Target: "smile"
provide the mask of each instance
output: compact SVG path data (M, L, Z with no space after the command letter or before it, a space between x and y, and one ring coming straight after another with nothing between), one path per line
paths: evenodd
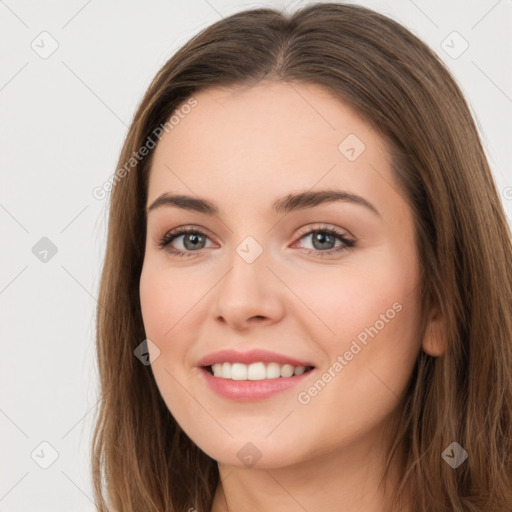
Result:
M227 363L216 363L211 366L201 366L199 375L208 388L221 397L240 402L250 402L262 400L299 386L304 387L304 380L313 378L317 368L310 366L293 366L288 364L268 363L257 362L247 365L240 363Z

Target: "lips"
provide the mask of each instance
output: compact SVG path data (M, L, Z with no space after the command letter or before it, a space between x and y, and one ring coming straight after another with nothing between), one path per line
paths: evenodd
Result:
M206 355L198 361L197 365L200 369L199 376L209 389L224 398L236 401L259 401L293 388L310 379L314 376L316 366L310 360L303 360L275 352L259 349L254 349L243 352L232 349L226 349ZM262 367L266 368L264 377L262 373ZM229 367L228 375L223 372ZM214 375L213 365L218 376ZM275 372L279 367L280 375ZM241 370L247 370L246 374Z

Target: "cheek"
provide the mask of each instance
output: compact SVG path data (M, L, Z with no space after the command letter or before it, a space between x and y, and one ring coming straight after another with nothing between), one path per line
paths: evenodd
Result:
M318 273L301 281L294 290L298 297L302 297L309 310L306 316L299 317L305 330L309 331L316 340L321 340L330 365L336 361L339 355L345 355L351 369L347 373L355 376L368 372L368 367L380 369L393 380L403 370L402 380L413 363L420 347L419 332L419 289L417 285L417 269L412 252L409 257L403 252L399 254L375 250L351 264L341 267L334 267L323 273Z
M165 401L176 395L176 390L169 394L169 390L174 389L175 380L170 375L175 375L181 380L183 379L176 374L176 368L185 367L186 361L187 338L185 334L191 327L188 323L193 316L190 312L193 308L191 304L191 298L183 294L183 290L187 290L179 279L171 279L168 271L145 264L142 270L139 289L142 315L146 338L158 347L158 357L153 359L151 368L157 384ZM173 404L167 403L168 408Z
M323 335L330 331L334 338L354 336L366 327L372 325L397 302L411 301L415 299L416 276L412 265L408 268L409 263L403 261L397 263L392 254L375 253L351 262L314 273L294 282L294 293L311 312L307 318L315 318L325 325ZM394 317L394 310L389 314Z
M149 262L144 264L141 275L139 289L142 315L147 338L153 338L163 345L159 348L163 350L168 341L172 339L175 346L177 332L185 329L193 317L195 309L209 288L207 276L202 279L183 271L172 271L159 265Z
M167 285L164 279L158 279L158 272L145 263L141 274L139 290L142 314L146 335L149 339L160 340L164 331L170 327L169 322L172 320L170 316L174 310L172 300L173 295L166 293Z
M152 341L159 349L159 356L152 361L151 369L161 395L168 409L177 417L187 417L190 413L189 409L192 405L183 391L187 386L188 376L185 371L188 340L185 334L192 326L187 324L193 316L190 312L193 308L193 304L198 301L201 294L197 291L189 295L183 292L189 289L195 289L190 283L190 279L185 279L176 272L172 274L159 266L155 262L145 261L140 278L139 289L142 315L146 337Z
M378 268L362 271L352 268L329 279L311 280L308 288L304 282L300 294L309 290L307 305L321 318L321 324L314 320L304 325L322 346L327 359L318 380L309 388L303 390L299 400L303 407L304 418L316 411L329 411L329 420L333 426L325 427L325 435L328 442L336 443L340 436L349 438L356 432L360 433L377 425L395 410L408 383L420 346L417 338L419 321L418 306L418 289L405 268L399 273L399 266L393 267L391 259L385 264L381 258L382 265Z

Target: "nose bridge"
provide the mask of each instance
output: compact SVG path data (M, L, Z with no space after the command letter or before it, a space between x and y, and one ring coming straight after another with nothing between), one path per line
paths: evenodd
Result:
M226 277L224 285L238 294L245 286L252 295L258 295L261 291L260 285L268 284L268 277L263 274L268 271L265 265L268 264L268 255L262 243L258 242L254 236L248 235L243 238L241 242L234 246L229 258L230 271Z
M241 242L234 246L229 258L229 271L220 282L217 292L216 315L223 317L226 321L240 324L255 316L270 318L275 318L280 312L279 300L277 296L276 283L272 282L272 273L267 269L267 265L271 266L269 259L270 252L251 234L243 238Z

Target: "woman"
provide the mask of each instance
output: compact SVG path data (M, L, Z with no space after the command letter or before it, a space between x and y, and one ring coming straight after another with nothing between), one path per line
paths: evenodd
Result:
M96 498L100 511L296 511L512 511L512 252L510 231L468 106L450 74L432 51L401 25L364 7L314 3L289 16L270 9L247 10L219 21L188 42L159 71L140 104L123 147L111 197L108 240L101 283L97 321L98 362L103 396L94 436L92 464Z

